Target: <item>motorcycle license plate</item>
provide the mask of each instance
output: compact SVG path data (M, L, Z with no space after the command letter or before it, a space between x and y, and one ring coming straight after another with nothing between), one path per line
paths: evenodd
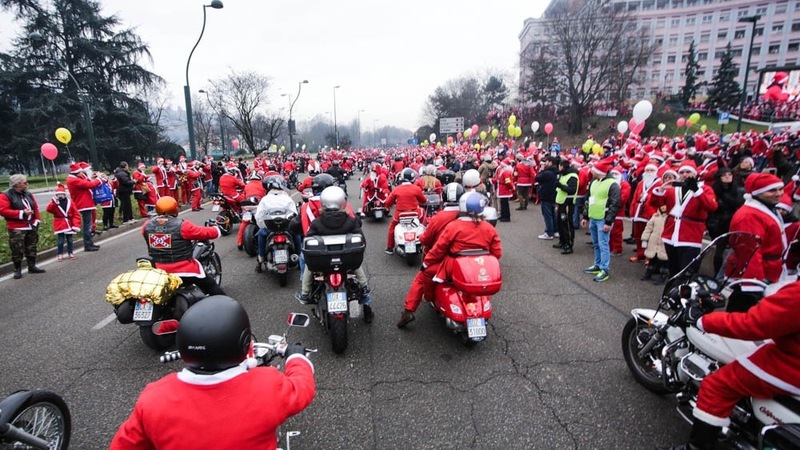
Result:
M214 206L213 204L212 211L215 212L221 211L220 210L221 208L219 204L215 204Z
M328 310L331 313L339 313L348 311L346 292L332 292L328 293L327 292Z
M484 337L487 335L485 319L481 318L475 318L473 319L467 319L467 333L470 338L475 337Z
M404 244L405 253L407 254L411 254L416 253L416 243L412 242L408 242Z
M147 302L143 303L136 301L134 310L133 319L135 321L151 321L153 314L154 306L152 302Z
M251 220L252 214L252 213L248 211L243 213L243 217L242 220L248 222Z
M277 249L279 250L275 250L274 259L276 264L284 264L288 262L288 251L285 249Z

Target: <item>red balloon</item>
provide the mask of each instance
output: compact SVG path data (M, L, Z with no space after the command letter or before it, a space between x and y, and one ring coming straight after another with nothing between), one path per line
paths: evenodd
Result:
M643 123L636 123L636 127L634 128L632 128L633 133L638 134L640 134L643 129L645 125L644 121Z
M240 143L238 139L233 139L231 143L233 148L236 149L238 149Z
M471 134L473 135L477 135L479 130L479 128L477 124L473 124L471 128Z
M58 150L56 146L51 143L46 143L41 146L41 152L44 158L51 160L55 160L58 155Z
M544 125L544 130L547 135L549 135L552 133L553 129L553 125L552 123L548 123Z
M677 127L682 127L685 125L686 121L686 119L682 117L676 120L678 121L676 123Z
M629 130L635 133L635 131L634 131L638 124L634 118L631 118L628 122L629 126Z
M448 136L447 138L447 142L448 144L452 144L454 139L453 138L452 136Z

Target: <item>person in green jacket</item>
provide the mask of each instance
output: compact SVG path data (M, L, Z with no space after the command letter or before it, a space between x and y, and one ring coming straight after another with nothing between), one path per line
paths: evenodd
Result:
M565 159L560 159L558 178L556 184L556 198L555 196L557 228L560 242L552 247L561 249L561 254L569 254L573 253L574 236L574 229L572 221L575 199L578 188L579 179L577 170L571 166L569 161Z
M596 163L592 170L592 180L589 185L586 196L586 207L581 226L589 225L594 251L594 264L583 271L587 273L596 274L592 281L603 282L609 279L610 249L609 243L611 230L614 225L616 215L621 207L621 195L620 186L610 174L611 169L613 168L616 156L610 156Z

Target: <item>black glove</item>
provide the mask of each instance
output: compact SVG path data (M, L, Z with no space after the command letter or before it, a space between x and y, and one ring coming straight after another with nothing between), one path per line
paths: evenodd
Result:
M684 182L684 188L688 191L697 191L698 189L698 184L697 179L693 177L688 177Z
M283 354L284 358L288 358L290 356L294 354L298 354L305 355L305 347L300 343L295 343L287 346L287 347Z
M683 317L683 324L686 326L694 326L703 315L707 312L708 308L703 307L702 302L698 300L692 300L684 312Z

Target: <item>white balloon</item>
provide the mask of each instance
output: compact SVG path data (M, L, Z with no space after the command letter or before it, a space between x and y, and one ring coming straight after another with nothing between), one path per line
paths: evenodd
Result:
M429 137L429 141L430 143L434 143L436 139L436 135L435 133L431 133Z
M652 113L653 107L651 103L647 100L642 100L635 105L633 111L633 117L637 123L643 123L649 118Z
M540 127L540 123L538 121L534 121L531 125L531 128L534 133L536 133Z
M617 129L619 133L623 134L628 130L629 126L627 121L620 121L617 126Z

